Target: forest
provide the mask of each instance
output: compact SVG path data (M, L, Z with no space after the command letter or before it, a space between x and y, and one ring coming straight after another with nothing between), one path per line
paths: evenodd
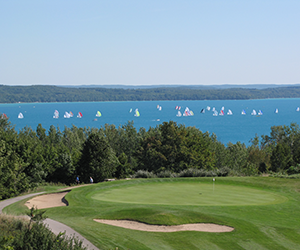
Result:
M8 119L0 118L0 200L15 196L46 183L62 183L70 185L75 185L76 176L80 178L81 183L88 183L90 175L96 183L111 178L119 179L126 178L144 178L159 177L164 178L198 176L246 176L266 174L294 178L299 178L300 168L300 129L298 125L293 123L288 126L272 126L270 135L252 138L250 147L240 142L225 145L218 141L216 135L203 132L194 127L187 127L172 121L164 122L156 127L148 130L142 128L137 131L132 121L118 127L107 124L100 128L80 128L73 125L71 128L66 127L62 130L52 125L47 132L39 123L35 131L29 127L16 131Z
M253 88L228 88L210 89L192 88L189 86L172 87L142 88L137 89L131 88L126 89L124 88L78 87L80 88L70 87L46 86L41 85L29 86L12 86L0 85L0 103L11 103L48 102L81 102L104 101L139 101L162 100L231 100L254 99L279 98L300 98L300 86L277 87L261 89Z

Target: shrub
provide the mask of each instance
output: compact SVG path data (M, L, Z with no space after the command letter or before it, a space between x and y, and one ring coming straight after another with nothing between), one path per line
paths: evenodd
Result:
M157 172L157 177L160 178L174 178L178 176L179 175L168 170L163 170L165 171L162 171L158 173Z
M143 170L139 170L134 174L133 178L155 178L157 177L154 173Z
M43 250L53 249L66 250L81 250L86 248L82 246L82 242L73 236L74 237L68 237L61 233L57 235L53 234L50 229L46 225L42 223L42 217L37 216L33 219L32 215L30 220L25 217L15 217L1 214L0 217L0 249L13 250L11 249L26 250L36 249ZM34 215L42 215L42 211L40 214L39 212ZM37 219L36 223L35 219Z

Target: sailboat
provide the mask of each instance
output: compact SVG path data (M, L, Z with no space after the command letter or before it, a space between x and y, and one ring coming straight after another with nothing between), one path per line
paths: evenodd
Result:
M260 110L259 109L258 115L263 115L263 112Z
M82 116L83 116L81 112L78 112L77 117L78 118L82 118Z
M300 110L300 108L298 106L296 110L298 113Z
M219 115L223 116L224 114L224 112L222 108L219 114Z
M187 107L186 107L184 112L183 115L184 116L193 116L194 115L193 111L192 111Z
M53 118L58 119L59 117L59 113L56 109L54 112L54 114Z
M138 108L137 110L136 108L134 116L139 117L140 115L139 110L138 112Z
M242 115L246 115L246 111L243 109L241 113Z
M157 108L160 112L162 109L163 108L159 105L157 105Z
M22 113L20 112L18 115L18 117L19 119L23 119L24 117Z
M72 117L74 116L74 115L71 110L69 113L71 118Z
M213 116L218 116L218 113L215 109L213 112Z
M1 119L7 119L8 118L6 114L4 113L1 115Z
M199 112L201 113L205 113L205 109L204 108Z
M70 118L72 116L66 111L64 115L64 118Z
M277 107L275 110L276 115L278 112L279 112Z
M211 108L212 107L208 106L206 108L209 112Z
M233 115L233 112L229 109L227 113L227 115Z
M133 112L132 111L132 108L130 108L129 113Z
M254 108L251 114L252 115L257 115L256 109L255 111Z
M182 115L182 113L180 111L179 109L176 115L177 117L181 117Z
M96 116L97 117L101 117L102 115L100 111L97 111Z

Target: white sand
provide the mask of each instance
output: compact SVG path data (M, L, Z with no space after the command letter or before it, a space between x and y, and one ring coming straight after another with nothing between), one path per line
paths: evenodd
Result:
M128 229L144 231L153 232L168 232L187 231L191 231L212 232L217 233L226 232L230 232L234 230L234 228L226 226L206 223L188 224L187 224L172 226L151 225L143 223L133 221L125 220L112 220L94 219L94 221L106 224L120 227Z

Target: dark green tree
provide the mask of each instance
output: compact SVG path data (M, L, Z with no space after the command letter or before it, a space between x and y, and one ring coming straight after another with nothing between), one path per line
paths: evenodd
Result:
M270 159L271 163L271 170L275 172L279 171L283 171L286 170L293 165L293 161L290 148L287 144L283 143L277 143L277 144L273 151Z
M107 178L111 178L114 176L116 169L119 164L118 158L116 157L115 153L110 146L106 138L99 132L97 133L91 133L84 144L81 157L77 171L80 176L82 181L88 182L90 176L92 176L95 182L103 181Z

